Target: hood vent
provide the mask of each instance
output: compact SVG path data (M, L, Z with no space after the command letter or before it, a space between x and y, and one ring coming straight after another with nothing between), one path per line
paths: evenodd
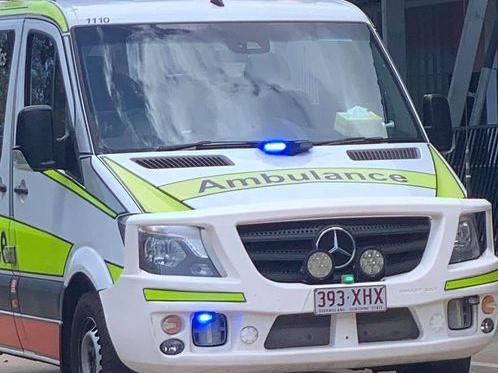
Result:
M397 160L420 159L421 157L420 152L418 148L396 148L392 149L377 149L355 150L351 150L347 151L348 156L355 161L365 161L388 160Z
M164 169L187 168L212 167L230 166L235 164L231 160L224 156L218 155L208 155L204 156L188 156L166 157L137 158L132 160L141 166L150 169Z

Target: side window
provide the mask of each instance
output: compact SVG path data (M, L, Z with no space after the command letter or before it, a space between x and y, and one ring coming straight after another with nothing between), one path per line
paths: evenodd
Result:
M8 93L10 78L11 63L13 56L14 38L14 31L0 31L0 152L1 152L3 141L3 137Z
M38 105L48 105L52 107L54 116L55 128L57 137L62 137L66 132L66 128L69 123L69 115L66 94L58 55L56 45L52 38L44 33L32 32L28 37L27 63L25 95L25 106Z
M55 134L58 139L63 139L70 130L71 125L69 109L65 87L56 42L48 35L41 32L30 32L28 36L27 45L27 55L25 87L25 106L42 105L52 106ZM66 170L79 180L80 174L75 148L74 140L67 139L57 144L57 158L58 164L65 164Z

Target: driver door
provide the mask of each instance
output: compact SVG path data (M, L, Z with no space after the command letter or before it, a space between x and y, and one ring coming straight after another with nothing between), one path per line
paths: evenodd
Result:
M15 292L17 280L13 276L13 270L16 263L12 216L10 201L12 197L12 192L10 176L11 144L11 134L13 129L15 114L13 109L15 100L14 93L15 92L19 50L21 42L22 20L2 20L0 24L0 351L11 352L22 352L22 347L16 329L16 322L13 311L17 311L17 304L15 300Z

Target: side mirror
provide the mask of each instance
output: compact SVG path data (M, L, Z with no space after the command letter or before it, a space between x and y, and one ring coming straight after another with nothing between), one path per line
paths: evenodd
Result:
M424 126L431 142L440 152L445 153L450 152L453 147L453 138L454 140L450 108L449 103L447 98L441 95L435 94L424 95L423 106L423 112Z
M40 105L38 106L32 106L24 108L18 115L16 142L17 147L23 154L27 162L32 169L36 171L42 171L56 168L56 141L54 132L53 117L53 112L51 106Z

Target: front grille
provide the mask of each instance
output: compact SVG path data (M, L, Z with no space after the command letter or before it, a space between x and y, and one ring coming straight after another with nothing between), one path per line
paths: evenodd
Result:
M364 313L357 314L357 325L358 339L359 343L390 342L396 341L413 340L418 338L420 334L418 327L409 309L405 308L391 309L386 312L378 313Z
M301 269L308 254L315 249L315 243L321 232L330 227L341 227L352 235L356 243L356 258L366 249L375 248L383 252L386 260L385 276L391 276L408 272L416 268L420 262L426 247L430 231L430 219L425 217L395 217L391 218L356 218L298 221L260 224L239 226L238 231L247 252L258 271L265 277L273 281L288 283L305 283L309 282ZM336 270L331 278L321 283L340 283L342 274L356 274L355 259L348 266Z
M298 314L296 315L287 315L279 316L274 323L265 342L265 348L269 350L277 349L303 347L325 346L330 344L330 338L331 316L316 316L312 314Z

